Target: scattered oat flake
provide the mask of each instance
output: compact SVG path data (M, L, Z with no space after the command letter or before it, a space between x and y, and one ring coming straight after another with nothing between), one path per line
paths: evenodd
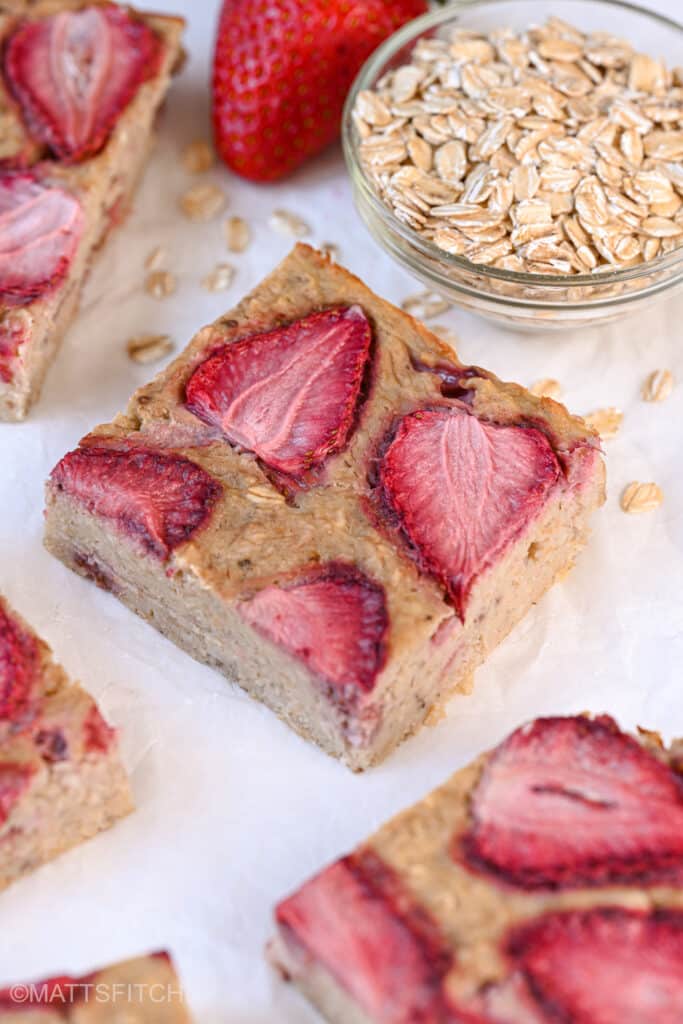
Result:
M189 219L206 222L214 218L224 207L226 203L226 196L219 187L210 183L202 183L194 186L185 192L180 201L181 209Z
M442 314L446 312L451 308L451 304L439 295L433 292L425 291L406 298L401 304L401 308L406 312L418 319L426 320Z
M145 286L145 290L151 295L156 298L164 298L174 293L177 288L177 281L174 275L167 271L157 270L149 273L146 279Z
M145 268L150 271L157 270L161 268L166 260L167 254L165 249L162 245L157 245L149 252L145 261Z
M446 324L435 324L430 326L431 331L435 334L442 340L452 347L456 349L459 342L459 338L456 332Z
M646 379L641 390L642 398L648 402L661 402L667 399L671 395L674 385L674 379L672 373L668 370L655 370Z
M562 393L560 384L557 380L549 378L537 380L528 390L537 397L545 397L557 400L560 398Z
M207 290L211 292L217 292L226 290L230 287L235 275L235 268L229 264L225 263L219 263L202 281L202 286Z
M600 435L601 439L608 440L613 438L617 435L623 421L623 413L614 407L605 407L607 408L598 409L584 417L585 422Z
M145 364L153 362L162 358L173 350L173 343L168 335L143 334L129 339L126 346L128 355L135 362Z
M224 233L227 246L230 251L238 253L244 251L247 247L251 238L251 231L249 225L245 219L239 216L232 216L224 221Z
M340 249L338 245L334 243L327 242L320 245L320 251L329 258L332 263L337 263L340 257Z
M304 237L310 234L310 227L304 220L297 215L289 211L282 209L275 209L269 219L269 224L271 228L281 234L299 238Z
M650 482L643 483L635 481L627 486L621 496L620 504L623 511L630 514L636 514L653 511L661 505L664 499L662 491L656 483Z
M183 152L183 163L185 168L188 172L193 174L206 172L214 165L215 159L213 150L209 142L205 140L196 140L186 146Z

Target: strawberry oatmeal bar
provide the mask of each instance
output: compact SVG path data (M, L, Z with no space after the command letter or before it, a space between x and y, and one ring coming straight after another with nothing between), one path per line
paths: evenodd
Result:
M116 1024L181 1024L190 1024L190 1017L185 1004L179 980L170 956L163 951L101 968L83 977L59 976L25 984L18 984L0 991L0 1021L4 1024Z
M92 698L78 684L71 682L52 658L49 649L0 596L0 889L63 851L96 834L133 809L127 778L119 758L115 731L105 722Z
M39 394L44 376L76 311L83 283L95 252L126 211L149 148L154 117L168 89L170 75L179 62L182 19L142 14L99 0L39 0L28 5L0 2L0 419L21 420Z
M642 732L636 739L621 731L610 717L541 718L517 730L498 747L459 772L420 803L393 819L353 852L329 866L276 907L277 935L269 950L276 965L335 1024L645 1024L679 1024L683 1019L683 741L666 750L655 734Z
M298 245L284 262L232 311L200 332L181 356L132 398L126 413L92 432L55 467L47 487L47 548L78 573L91 577L195 657L218 668L275 711L294 729L359 771L379 761L455 690L468 688L474 670L573 560L587 538L589 516L603 500L604 473L596 435L559 405L459 362L453 352L413 318L378 298L357 279L308 246Z

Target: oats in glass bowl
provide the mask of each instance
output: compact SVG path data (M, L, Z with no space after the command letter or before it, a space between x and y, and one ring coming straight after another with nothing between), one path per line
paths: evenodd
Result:
M683 28L649 12L606 0L567 0L554 5L557 14L538 25L534 17L547 13L539 1L480 0L431 14L405 27L379 49L361 72L347 104L344 127L345 150L359 210L381 245L425 282L458 303L518 326L560 326L599 322L625 313L627 304L648 298L683 281L683 73L596 26L612 24L619 13L620 28L671 57L682 51ZM580 21L578 29L560 16L568 11Z

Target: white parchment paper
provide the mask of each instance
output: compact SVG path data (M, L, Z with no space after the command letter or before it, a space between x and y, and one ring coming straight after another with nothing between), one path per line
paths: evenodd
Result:
M52 466L92 425L109 419L157 368L135 366L126 356L125 341L136 332L169 332L181 348L198 327L227 310L286 254L291 243L268 228L268 215L278 206L297 212L312 225L311 242L337 242L345 264L382 295L396 302L420 288L371 242L353 208L340 154L335 149L285 183L267 188L250 185L217 168L209 177L226 189L230 211L250 220L254 243L239 257L225 250L220 218L207 226L189 223L178 213L178 198L190 182L179 161L183 145L208 133L208 80L216 3L205 0L165 0L163 6L187 15L190 58L167 103L157 148L130 219L111 240L88 284L83 309L48 380L42 401L24 425L0 425L0 588L51 644L62 664L92 691L121 730L124 755L132 777L138 811L107 833L60 858L0 895L0 984L62 972L77 972L158 947L173 951L196 1019L207 1024L303 1024L314 1020L313 1012L271 975L262 957L274 901L520 723L536 714L610 710L628 728L640 723L670 736L683 733L683 348L683 296L613 326L582 333L521 338L456 310L439 319L460 333L460 357L527 384L543 376L559 379L567 406L579 413L614 404L626 413L621 436L606 445L609 479L608 504L596 518L593 540L569 578L550 593L478 673L475 693L452 700L446 720L403 745L383 766L359 778L296 737L270 714L214 672L194 662L109 596L69 572L41 548L43 483ZM180 277L177 294L159 302L142 291L144 258L155 244L168 248L168 267ZM632 479L657 481L665 493L664 507L650 515L628 517L619 510L619 491ZM679 389L661 406L640 400L641 381L657 367L674 371ZM230 292L210 295L198 283L221 259L233 262L238 270ZM678 0L659 0L658 9L676 17Z

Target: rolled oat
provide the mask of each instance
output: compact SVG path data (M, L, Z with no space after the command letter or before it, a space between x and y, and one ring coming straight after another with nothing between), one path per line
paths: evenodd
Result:
M623 413L614 407L607 407L605 408L596 410L584 417L586 423L598 433L603 440L608 440L616 437L623 421Z
M585 33L552 17L544 25L519 33L497 29L488 36L457 27L446 37L418 40L409 63L385 74L374 91L360 92L354 110L361 164L383 200L401 220L449 254L465 255L471 262L540 273L583 274L642 264L683 244L683 85L679 74L607 32Z
M153 362L162 358L173 350L173 343L168 335L161 335L145 334L130 338L126 347L129 358L138 363L145 364Z
M641 390L642 398L648 402L661 402L667 399L671 395L674 385L674 379L672 373L668 370L655 370L646 379Z
M620 504L623 511L629 514L637 514L656 510L663 502L663 494L660 487L655 483L651 482L643 483L635 481L627 486L621 496Z

